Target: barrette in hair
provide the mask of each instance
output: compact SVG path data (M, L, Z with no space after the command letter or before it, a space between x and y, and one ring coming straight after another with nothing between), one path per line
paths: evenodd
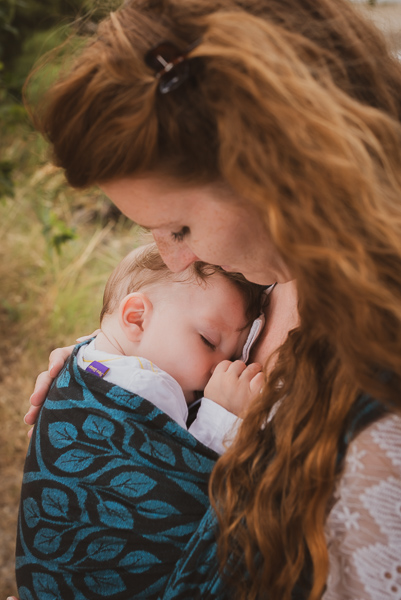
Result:
M150 49L145 56L145 63L156 72L156 77L159 81L159 89L162 94L166 94L178 88L189 76L189 69L188 56L191 51L200 44L200 38L187 47L184 51L180 50L171 42L165 41Z

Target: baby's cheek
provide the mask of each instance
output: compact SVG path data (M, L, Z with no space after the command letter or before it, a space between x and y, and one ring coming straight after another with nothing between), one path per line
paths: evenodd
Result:
M196 386L192 388L198 390L203 390L210 379L214 366L210 361L209 357L205 357L201 354L198 354L197 359L191 362L190 366L188 365L189 370L191 373L191 381L190 385Z
M196 360L196 355L186 352L175 356L170 374L179 382L184 391L194 390L192 391L203 389L202 385L201 370L202 365L199 364L199 360Z

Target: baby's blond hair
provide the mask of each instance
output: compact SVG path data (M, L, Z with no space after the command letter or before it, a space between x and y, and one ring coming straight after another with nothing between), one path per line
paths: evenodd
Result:
M101 323L106 314L111 314L117 309L122 299L130 293L147 290L157 284L180 282L184 283L193 281L201 284L217 272L233 283L243 296L245 304L245 310L247 321L247 325L260 315L266 301L264 286L248 282L240 273L229 273L216 266L201 262L195 262L182 273L174 273L170 271L163 261L155 243L151 243L133 250L116 267L109 278L106 285L103 298L103 306L100 316Z

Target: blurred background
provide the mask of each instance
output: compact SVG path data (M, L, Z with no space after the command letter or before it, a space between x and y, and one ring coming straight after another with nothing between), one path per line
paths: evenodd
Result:
M65 41L72 31L89 29L110 7L103 3L101 8L91 0L0 0L0 486L0 600L16 592L14 577L14 556L16 523L23 464L28 443L27 432L29 428L23 422L36 375L46 368L49 351L58 346L73 343L77 336L91 333L97 326L105 281L117 262L139 242L138 229L120 215L107 199L96 189L80 192L69 189L60 170L51 165L45 143L32 127L21 100L21 89L27 75L39 57ZM57 63L53 57L33 86L33 94L57 73Z
M24 458L28 446L27 430L23 420L37 374L47 368L49 352L56 347L73 343L78 336L90 333L97 327L104 285L112 269L127 252L140 243L141 233L137 227L122 217L98 189L75 192L65 184L63 172L51 165L46 144L32 127L22 101L22 85L36 62L52 49L61 45L73 32L84 33L94 28L99 19L118 5L118 0L0 0L0 438L0 600L15 592L14 567L15 531ZM360 1L357 6L382 29L391 50L397 55L401 52L401 2ZM56 74L63 54L63 49L41 69L41 74L32 85L32 94L39 93Z

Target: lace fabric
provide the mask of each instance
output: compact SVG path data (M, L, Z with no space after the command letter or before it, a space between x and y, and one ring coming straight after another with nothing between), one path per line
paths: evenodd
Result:
M322 600L401 600L401 417L397 415L388 415L367 428L350 444L345 461L345 469L335 491L334 505L326 522L326 535L329 551L330 567L326 590Z

